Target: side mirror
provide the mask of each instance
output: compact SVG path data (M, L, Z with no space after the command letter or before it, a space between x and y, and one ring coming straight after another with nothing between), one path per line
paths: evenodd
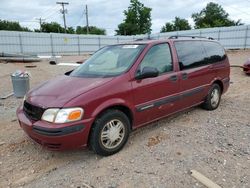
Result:
M136 79L141 79L148 78L157 77L159 74L159 72L156 68L152 67L144 67L141 73L139 73L136 77Z

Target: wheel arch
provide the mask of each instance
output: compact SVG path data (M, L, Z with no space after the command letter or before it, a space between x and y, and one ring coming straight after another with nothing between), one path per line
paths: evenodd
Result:
M92 112L92 117L96 118L95 119L95 121L99 117L106 111L112 109L114 109L122 111L129 119L130 123L130 129L132 130L133 125L134 121L134 111L132 109L132 104L128 103L125 101L121 99L112 99L114 100L110 100L106 101L97 107L93 113ZM94 120L93 124L95 122Z
M88 138L88 144L90 147L90 140L92 132L92 129L96 120L103 114L108 110L110 110L114 109L122 111L128 118L130 122L130 131L131 131L133 127L134 117L133 111L124 103L109 103L111 104L107 105L108 102L105 102L107 103L103 104L100 106L93 112L92 117L94 117L95 118L91 126L91 127Z
M214 84L218 84L219 85L221 89L221 93L225 92L224 91L224 85L222 81L218 79L217 79L212 83Z

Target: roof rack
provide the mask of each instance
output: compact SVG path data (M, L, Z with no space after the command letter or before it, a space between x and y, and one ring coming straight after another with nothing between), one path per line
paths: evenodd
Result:
M171 36L167 39L172 39L185 38L190 38L194 39L197 38L201 38L210 40L214 40L214 38L210 37L195 36L190 36L180 35L174 35L176 36Z
M143 41L152 40L152 38L139 38L137 39L133 40L135 41Z

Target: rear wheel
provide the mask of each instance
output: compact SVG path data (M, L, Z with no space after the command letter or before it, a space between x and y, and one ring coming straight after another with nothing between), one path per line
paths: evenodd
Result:
M218 105L219 106L221 98L221 89L219 85L215 83L216 84L213 84L206 98L204 103L203 103L202 107L207 110L213 110L217 109Z
M111 155L121 150L126 143L128 139L129 135L129 132L130 122L127 116L122 112L118 110L108 110L97 119L94 124L91 133L90 144L92 148L97 154L105 156Z

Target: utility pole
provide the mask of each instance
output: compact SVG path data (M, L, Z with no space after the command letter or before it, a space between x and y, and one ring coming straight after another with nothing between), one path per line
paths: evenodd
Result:
M66 34L67 25L66 27L66 19L65 14L67 13L67 9L65 9L65 5L68 5L70 3L66 2L56 2L56 4L60 4L62 7L63 8L59 11L63 14L64 28Z
M40 25L40 33L42 29L42 23L46 20L41 18L36 18L36 21L37 19Z
M85 10L86 20L86 24L87 34L89 34L89 28L88 15L88 7L86 3Z

